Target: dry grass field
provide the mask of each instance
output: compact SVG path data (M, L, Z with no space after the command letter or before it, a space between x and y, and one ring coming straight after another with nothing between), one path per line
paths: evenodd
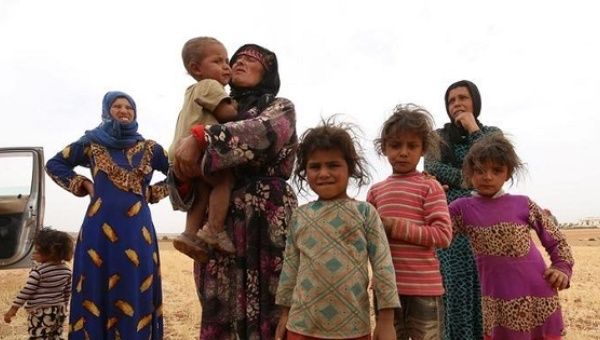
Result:
M576 263L570 289L561 292L563 312L567 326L567 340L579 340L600 339L600 229L569 230L564 231L573 249ZM173 249L170 242L160 242L162 266L164 304L165 330L165 339L197 339L201 310L194 287L192 272L192 262L185 256ZM0 311L2 315L9 308L12 300L24 282L28 273L28 269L0 271ZM0 339L13 340L26 338L26 313L20 309L18 313L11 324L6 324L0 319Z

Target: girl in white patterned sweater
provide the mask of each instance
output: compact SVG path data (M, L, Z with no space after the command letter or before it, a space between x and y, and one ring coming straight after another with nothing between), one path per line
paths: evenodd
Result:
M36 264L31 270L26 283L13 302L12 306L4 315L5 322L9 324L20 307L24 306L28 313L28 327L29 339L61 339L65 317L66 307L69 301L71 289L71 270L65 262L72 260L73 250L73 240L67 233L44 227L36 236L34 242L35 249L32 257Z

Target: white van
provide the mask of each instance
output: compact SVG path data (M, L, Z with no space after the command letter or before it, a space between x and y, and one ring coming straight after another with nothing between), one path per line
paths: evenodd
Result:
M0 148L0 269L31 267L31 254L33 250L33 238L42 227L44 211L44 162L43 147L15 147L13 148Z

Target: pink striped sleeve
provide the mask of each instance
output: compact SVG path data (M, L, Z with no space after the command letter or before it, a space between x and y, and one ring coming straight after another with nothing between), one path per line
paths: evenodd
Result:
M402 240L414 244L424 246L442 248L447 248L451 242L452 236L452 229L445 194L440 184L434 180L429 180L429 189L423 200L423 209L425 220L425 225L418 225L402 218L397 218L395 224L392 229L391 238Z

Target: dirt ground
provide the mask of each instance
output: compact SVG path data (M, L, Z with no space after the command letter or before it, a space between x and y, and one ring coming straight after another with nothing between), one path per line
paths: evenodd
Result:
M584 229L580 230L563 230L573 250L575 259L575 266L570 288L560 293L562 309L567 327L567 340L579 340L600 339L600 253L600 229ZM174 250L169 240L159 242L161 254L164 304L164 319L165 339L182 340L195 339L198 335L201 312L194 285L192 271L192 261ZM14 297L24 283L29 269L0 270L0 313L4 314L9 308ZM13 340L26 338L27 330L26 321L26 313L20 309L17 315L11 324L6 324L0 319L0 339Z

